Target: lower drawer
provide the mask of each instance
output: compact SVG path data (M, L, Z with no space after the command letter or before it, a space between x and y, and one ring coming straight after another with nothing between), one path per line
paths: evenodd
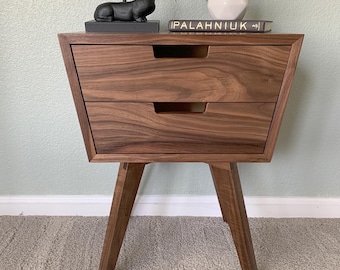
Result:
M193 154L214 153L263 153L274 109L276 103L213 103L201 104L192 103L187 106L177 103L136 103L114 102L86 102L86 108L97 154L140 154L189 153ZM192 110L193 106L200 108Z

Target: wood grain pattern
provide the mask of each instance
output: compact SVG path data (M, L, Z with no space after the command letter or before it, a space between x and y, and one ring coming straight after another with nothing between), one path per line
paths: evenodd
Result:
M73 45L72 48L81 86L85 101L122 101L145 102L170 101L193 102L197 101L212 102L276 102L286 67L290 50L290 46L210 46L207 58L154 58L152 46ZM179 50L176 46L170 46L168 50Z
M145 164L141 163L142 164L121 163L119 168L117 180L112 203L106 234L103 247L101 260L99 269L104 270L115 269L115 267L126 230L136 195L143 172Z
M265 152L265 156L267 156L270 160L272 157L278 136L280 127L288 100L290 91L292 84L298 61L303 40L303 36L301 36L292 46L291 52L288 61L287 67L284 78L281 88L277 103L273 117L272 124L270 129L266 147Z
M137 154L126 153L124 154L115 153L113 154L97 154L91 157L90 161L94 163L109 162L121 162L119 161L128 162L203 162L219 162L222 160L229 162L269 162L271 158L262 153L260 154L249 153L243 154L235 154L225 153L221 154L211 153L198 154L184 153L179 154L177 153L165 153L147 154L149 153Z
M59 38L81 126L89 160L96 162L124 161L129 162L184 161L195 162L204 160L214 162L220 161L237 162L266 162L271 160L294 74L303 38L301 34L277 34L273 33L259 34L213 34L209 33L177 34L144 34L73 33L69 34L59 34ZM234 80L229 79L239 92L235 91L231 88L208 88L209 84L204 82L199 66L195 66L194 62L209 59L191 59L191 63L183 66L185 71L197 78L195 74L200 73L198 77L202 79L197 92L195 80L191 80L183 84L184 88L168 80L168 85L164 91L137 91L137 84L132 87L117 90L119 102L124 101L134 102L159 101L169 102L173 101L202 102L210 100L240 102L244 99L253 102L257 98L262 99L256 102L267 102L275 97L266 95L276 93L275 100L276 104L263 153L235 153L177 153L139 153L135 155L128 153L98 153L94 145L91 126L87 118L87 112L84 106L83 94L75 64L72 48L85 45L96 46L105 46L109 45L115 47L125 46L148 47L155 45L206 45L215 50L214 63L223 67L228 67L228 58L236 56L229 67L242 67L246 75L248 71L245 61L255 59L255 64L249 61L250 73L255 72L255 66L260 67L259 73L263 75L265 79L256 83L254 88L242 87L242 75L236 78L237 74L232 75ZM85 53L81 51L80 58L81 64L86 70L94 58L88 53L86 61ZM279 80L279 74L284 74L278 94L270 86L272 82L274 86ZM273 53L256 55L258 47L268 47ZM170 60L176 61L179 59L162 59L156 59L169 61L167 68L174 72L176 64L170 64ZM102 101L105 96L94 90L98 96L86 96L90 99L98 99ZM113 74L109 72L102 75L96 73L95 78L107 78ZM227 82L229 73L225 72L224 77L214 80ZM145 60L142 55L142 62L147 65L155 59ZM219 62L218 55L225 54L223 63ZM106 62L104 69L108 68L112 63L109 58ZM84 74L86 79L93 80L87 70ZM209 74L210 67L205 67L204 74ZM124 56L119 63L125 63L128 59ZM271 82L270 75L271 69L273 69L273 79ZM232 50L230 54L226 49L229 45ZM100 66L96 64L94 68L99 70ZM255 91L256 85L261 86ZM162 85L158 81L154 84ZM255 97L255 92L260 95ZM194 87L190 88L190 82ZM172 88L172 84L176 86Z
M70 85L72 92L74 102L77 112L80 125L82 132L83 138L86 148L87 154L90 161L96 154L96 149L95 149L91 130L87 115L87 114L82 94L76 69L74 63L74 61L71 49L71 45L69 43L67 36L60 34L58 36L65 65Z
M156 114L152 103L96 102L87 102L86 104L96 148L98 154L127 153L180 153L263 153L275 104L271 103L208 103L206 113L166 113Z
M263 34L255 33L243 33L239 34L235 33L158 33L83 33L69 33L59 34L67 39L69 44L87 44L94 45L98 44L105 45L170 45L174 44L191 45L242 45L255 45L259 46L266 45L264 46L271 45L280 46L291 45L301 38L304 35L298 34L281 34L272 32Z
M243 270L256 270L257 268L248 221L239 177L237 165L233 163L211 163L210 167L219 201L223 218L229 225L236 248L241 266Z

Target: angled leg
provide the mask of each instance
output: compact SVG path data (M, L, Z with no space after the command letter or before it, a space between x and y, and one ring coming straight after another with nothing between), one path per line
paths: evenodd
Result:
M99 270L114 270L126 230L131 213L134 202L145 165L144 163L121 163L119 169L117 180L112 203L104 244L101 259Z
M256 260L255 258L249 226L248 220L245 207L237 166L235 163L211 163L210 167L219 201L224 221L228 222L239 258L241 266L243 270L257 270Z

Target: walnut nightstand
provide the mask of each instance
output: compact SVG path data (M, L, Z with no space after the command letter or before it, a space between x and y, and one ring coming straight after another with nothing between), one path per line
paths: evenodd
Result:
M292 82L303 38L302 34L168 34L127 34L72 33L58 35L66 68L78 115L89 160L93 162L121 162L115 189L101 260L100 269L114 269L129 219L144 167L149 162L204 162L209 164L221 208L223 219L229 224L242 269L257 269L236 162L269 162L272 156Z

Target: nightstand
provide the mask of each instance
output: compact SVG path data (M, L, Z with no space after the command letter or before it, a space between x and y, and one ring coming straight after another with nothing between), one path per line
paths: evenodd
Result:
M209 164L224 220L229 224L238 254L242 269L257 269L236 162L269 162L272 156L296 67L303 38L301 34L215 34L211 33L175 34L126 34L72 33L58 35L70 84L89 160L93 162L121 162L115 189L103 250L100 269L114 269L129 219L144 167L149 162L204 162Z

